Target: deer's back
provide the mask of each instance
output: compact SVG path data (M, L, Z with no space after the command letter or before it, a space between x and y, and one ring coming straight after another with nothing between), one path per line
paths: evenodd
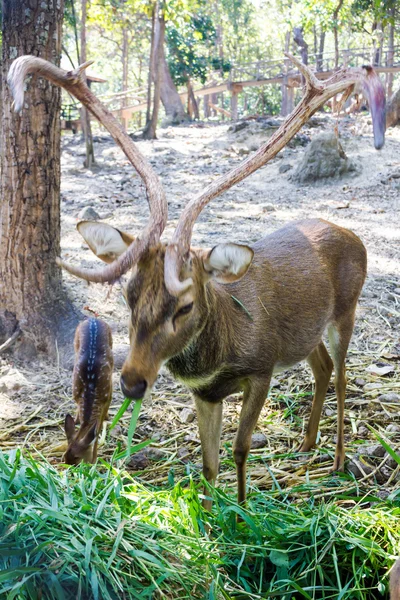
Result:
M78 326L75 337L75 361L73 379L73 393L75 401L79 404L80 410L81 422L87 422L91 420L93 407L104 402L109 398L112 382L113 359L112 348L112 338L109 326L99 319L92 318L83 322Z

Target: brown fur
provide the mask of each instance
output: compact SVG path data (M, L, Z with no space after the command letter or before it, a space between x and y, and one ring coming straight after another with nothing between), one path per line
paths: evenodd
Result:
M82 461L92 463L97 459L97 445L103 422L108 416L108 410L112 396L112 374L113 368L112 337L110 328L106 323L98 319L90 319L80 323L76 331L74 343L75 351L75 361L73 375L73 396L77 406L77 416L75 422L70 414L66 416L65 427L68 443L68 447L63 460L68 464L77 464ZM80 423L79 431L75 430L75 423Z
M246 275L240 279L247 266L235 277L228 270L217 272L210 265L210 251L193 249L183 275L193 278L193 285L177 299L169 294L164 283L164 265L165 247L161 245L151 249L135 268L127 288L127 300L131 310L130 331L131 349L122 370L122 379L128 391L144 380L151 389L162 364L166 363L172 374L186 383L195 395L203 455L204 476L213 482L217 475L223 399L230 394L244 390L244 402L234 446L234 456L237 467L239 500L245 501L246 458L249 452L252 433L265 400L274 370L285 369L303 360L307 360L314 374L316 383L312 410L305 438L300 449L306 452L315 444L320 416L333 367L335 367L335 384L338 401L338 433L334 469L342 469L345 457L343 440L344 420L343 412L346 383L344 362L353 327L356 305L366 274L366 252L361 240L350 231L321 220L316 219L291 224L253 244L254 258ZM331 359L321 339L327 328L330 333ZM179 315L178 311L192 302L194 307L187 314ZM223 285L216 281L230 281L236 277L238 281Z
M390 600L400 600L400 559L397 559L391 570L390 575Z

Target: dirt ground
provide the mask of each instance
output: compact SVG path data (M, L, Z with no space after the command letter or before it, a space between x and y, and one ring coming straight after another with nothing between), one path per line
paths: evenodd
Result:
M200 217L193 236L193 244L207 247L226 241L250 243L291 221L311 217L320 217L351 229L360 236L367 248L369 260L368 278L360 300L355 331L348 356L348 389L346 401L346 445L349 471L365 484L380 486L381 496L398 483L400 467L382 448L367 426L374 425L396 451L400 444L400 128L388 131L385 147L380 151L374 150L368 117L349 117L338 122L343 148L360 168L355 176L311 186L298 186L290 180L290 174L303 155L307 142L322 131L332 131L337 121L330 117L321 115L306 126L296 140L270 163L211 203ZM69 261L89 266L98 262L79 236L75 226L82 209L92 206L106 222L133 233L139 233L146 223L148 212L144 186L121 151L106 134L100 132L94 137L97 166L90 170L83 169L84 147L80 136L64 135L62 142L62 257ZM332 381L322 418L319 447L302 460L287 454L298 447L310 408L312 387L311 374L306 364L277 375L257 428L259 448L254 448L250 457L252 482L268 489L274 485L296 485L328 474L334 452L336 407ZM169 206L169 223L162 239L169 240L182 209L190 198L216 177L234 167L274 132L274 120L251 123L239 132L229 131L229 124L180 127L160 130L158 141L137 143L164 182ZM42 362L29 369L14 363L4 354L0 360L0 448L7 449L22 446L55 462L60 461L64 439L62 427L65 414L74 409L71 397L71 372ZM159 376L150 405L143 407L135 440L154 439L151 449L133 458L131 468L149 482L168 484L172 478L198 471L201 458L195 415L190 409L192 401L185 388L163 371ZM119 284L111 288L86 284L65 274L65 283L77 306L87 315L97 314L109 323L113 331L116 361L115 384L112 415L122 402L118 372L128 349L127 314ZM233 486L235 477L230 447L237 425L241 397L232 397L226 403L221 455L222 461L220 481ZM117 443L124 443L130 415L126 415L100 450L100 456L110 457Z

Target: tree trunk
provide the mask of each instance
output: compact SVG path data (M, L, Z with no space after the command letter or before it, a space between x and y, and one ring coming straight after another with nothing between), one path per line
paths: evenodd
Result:
M317 71L322 71L323 69L323 56L324 52L325 36L325 31L321 31L320 36L319 46L319 50L317 59L317 63L316 65Z
M84 162L84 166L90 169L95 162L91 125L89 113L85 107L81 107L81 115L82 127L86 144L86 158ZM81 5L81 42L80 55L81 63L87 62L86 39L86 31L87 9L87 0L82 0ZM84 75L85 77L85 70Z
M143 139L156 139L156 131L158 119L160 100L160 60L161 48L165 35L165 23L164 19L160 18L159 0L157 0L155 8L154 21L154 47L152 55L152 65L151 69L154 74L153 109L151 119L147 122L143 132Z
M125 26L123 29L122 61L122 91L126 92L129 88L128 80L129 76L129 46L128 31ZM128 120L123 117L123 125L127 131L128 128ZM127 106L127 96L123 97L122 105L123 107Z
M391 127L397 125L400 121L400 87L390 98L387 103L386 110L386 127Z
M19 116L12 111L12 99L7 84L3 88L3 112L1 136L3 140L3 171L0 194L0 339L5 340L18 326L23 333L22 342L18 348L17 356L28 358L36 357L39 350L55 357L59 348L69 343L72 351L72 338L78 319L62 288L61 272L54 260L60 253L60 89L37 77L27 81L23 112ZM59 65L60 60L63 2L59 0L33 0L27 1L3 0L2 77L4 82L14 57L32 53ZM61 359L67 359L66 354L60 353Z
M303 36L303 32L302 28L296 26L293 30L293 38L298 47L299 45L301 58L303 63L306 65L308 64L308 45L305 41Z
M334 37L335 59L335 69L337 69L339 64L339 51L338 28L338 18L339 12L343 4L344 0L339 0L339 1L333 13L333 27Z
M187 83L188 97L188 111L189 115L195 119L199 120L199 112L198 105L196 99L194 95L193 88L191 83L189 79Z
M169 119L172 124L178 124L188 119L187 114L186 114L180 97L170 74L165 55L164 44L165 35L162 34L160 52L160 88L161 100L164 107L167 119ZM160 20L164 23L162 28L165 33L165 22L163 14Z
M394 3L390 10L390 14L391 20L389 23L389 35L388 44L387 67L393 67L394 61L394 44L395 26L395 22L396 10ZM390 98L393 93L393 80L394 76L393 73L388 73L387 78L387 97Z
M281 116L286 116L292 112L293 108L293 89L288 87L287 74L285 80L281 87L282 94L281 111ZM289 29L285 36L285 52L289 52L290 46L291 33ZM291 66L289 59L285 58L284 63L284 71L286 75Z

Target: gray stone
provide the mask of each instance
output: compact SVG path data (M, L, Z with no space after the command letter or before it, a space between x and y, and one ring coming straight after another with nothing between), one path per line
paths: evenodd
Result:
M94 208L90 206L86 206L88 207L83 208L78 215L78 218L80 221L85 220L96 221L100 219L101 218L100 216Z
M288 163L284 163L279 166L279 172L281 173L285 173L291 169L292 169L292 165Z
M228 131L235 133L240 131L244 129L249 126L249 122L247 121L240 121L242 122L238 122L232 125L228 128Z
M302 184L333 179L338 179L349 173L356 173L358 170L354 162L347 157L337 137L332 133L323 133L313 139L306 151L301 161L290 178L294 182Z
M188 407L184 407L180 413L179 417L181 422L184 423L190 423L194 421L196 415L192 408Z
M394 393L395 392L390 392L381 395L378 398L379 401L384 402L396 403L400 402L400 394Z
M252 435L251 442L251 449L253 449L262 448L266 446L267 442L267 437L262 433L255 433Z

